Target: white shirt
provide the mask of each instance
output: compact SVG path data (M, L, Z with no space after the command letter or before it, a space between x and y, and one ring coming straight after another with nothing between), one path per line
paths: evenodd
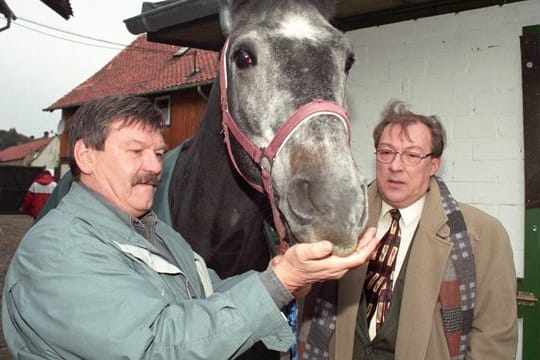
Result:
M399 209L401 216L399 223L401 232L400 243L395 268L393 275L393 280L397 279L402 267L406 255L410 246L421 216L425 200L425 195L407 208ZM378 239L382 238L389 228L392 220L392 218L389 212L393 207L383 201L381 208L380 217L377 224L377 230L376 235ZM375 315L369 325L369 335L371 340L376 336L376 326ZM393 287L396 282L392 282Z

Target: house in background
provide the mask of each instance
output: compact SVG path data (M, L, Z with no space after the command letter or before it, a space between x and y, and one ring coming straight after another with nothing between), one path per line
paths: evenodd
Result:
M59 168L59 156L60 138L56 136L49 137L49 133L45 132L43 138L35 140L22 144L12 146L0 151L0 214L18 214L22 201L27 190L37 174L47 169L57 177Z
M101 97L113 95L136 95L150 98L162 112L167 125L164 135L170 149L190 137L198 130L200 120L206 108L207 100L217 69L218 57L217 52L173 45L147 42L146 35L141 35L100 70L91 77L44 110L50 111L61 110L62 114L59 126L60 142L59 156L62 176L68 169L68 148L69 134L63 131L70 118L82 104Z
M12 146L0 151L0 165L20 166L43 167L53 171L59 167L59 151L60 139L56 136L49 137L49 133L45 132L44 137L39 139L22 144Z

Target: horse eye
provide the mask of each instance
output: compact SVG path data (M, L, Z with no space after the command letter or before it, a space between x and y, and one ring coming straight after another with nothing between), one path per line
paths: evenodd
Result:
M236 51L235 51L233 55L233 57L235 64L239 67L237 68L243 69L251 65L252 66L256 65L256 57L248 51L244 49L240 49Z
M347 59L345 65L345 72L347 75L350 71L355 61L355 59L354 55L349 55Z

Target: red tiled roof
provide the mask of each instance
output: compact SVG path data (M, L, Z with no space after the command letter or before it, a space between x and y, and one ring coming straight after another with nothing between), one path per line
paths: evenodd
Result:
M24 159L27 155L31 154L37 151L42 151L49 143L52 139L52 137L46 137L48 138L43 138L23 144L12 146L0 151L0 161L11 161L20 159Z
M77 106L94 99L110 95L142 95L188 85L195 85L212 80L215 76L218 58L218 52L192 48L181 56L172 56L179 50L180 46L148 42L145 33L136 38L128 47L123 50L99 71L46 109L51 111L55 109ZM194 74L195 67L201 70Z

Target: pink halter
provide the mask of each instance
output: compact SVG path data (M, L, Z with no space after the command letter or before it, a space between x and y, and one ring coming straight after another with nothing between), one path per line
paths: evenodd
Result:
M225 141L229 156L236 170L248 184L258 191L262 193L266 192L271 205L275 226L280 238L282 248L287 247L284 243L286 234L285 228L278 209L275 203L271 174L274 159L282 146L300 123L317 115L326 114L334 115L343 122L348 138L348 144L350 147L350 128L347 111L341 106L335 102L318 99L312 101L300 107L284 122L266 148L258 148L238 127L229 111L227 96L227 69L226 58L229 40L227 39L222 50L220 61L220 85L222 116L222 125ZM263 182L262 186L251 181L243 174L237 164L232 152L230 138L230 132L241 146L261 169L262 178Z

